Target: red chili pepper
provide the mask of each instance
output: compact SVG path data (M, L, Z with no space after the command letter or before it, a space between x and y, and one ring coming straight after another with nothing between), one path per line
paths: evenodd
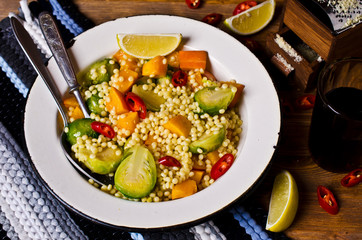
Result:
M221 157L213 166L210 173L211 178L215 180L217 179L228 171L234 161L234 157L233 155L228 153Z
M165 166L172 167L180 167L181 165L179 161L173 157L171 156L165 156L158 159L159 164L161 164Z
M245 1L240 3L235 7L235 8L233 12L233 16L234 15L240 14L240 13L257 5L257 2L255 1Z
M201 2L201 0L185 0L186 3L189 8L193 9L198 8Z
M111 139L115 137L115 132L111 126L107 124L100 122L95 121L91 123L91 128L98 133L99 133Z
M339 210L339 208L336 200L333 194L330 190L323 186L318 186L317 190L318 198L319 203L322 208L329 213L333 215L337 214Z
M255 40L251 38L244 38L240 40L242 41L242 42L250 51L255 52L259 51L261 47L260 47L259 43Z
M130 110L134 112L138 112L140 118L145 119L147 114L147 111L146 106L143 100L138 96L132 92L128 92L126 95L126 103Z
M176 87L179 86L184 86L186 85L188 76L187 73L181 70L177 70L179 71L176 71L173 75L171 80L173 85Z
M201 20L204 22L211 25L215 26L221 22L222 16L221 14L216 13L212 13L207 15Z
M307 94L309 95L303 95L296 99L296 104L299 109L305 110L313 108L315 103L315 95Z
M350 187L354 186L358 184L362 181L362 168L360 168L352 171L344 177L341 181L342 186L346 187Z

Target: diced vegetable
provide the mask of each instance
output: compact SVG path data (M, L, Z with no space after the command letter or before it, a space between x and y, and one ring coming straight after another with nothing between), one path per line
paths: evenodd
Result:
M147 138L144 143L146 146L150 146L153 142L157 142L157 141L154 137L154 135L149 134Z
M99 101L101 98L96 94L88 98L86 102L88 109L92 112L96 114L101 115L101 114L105 109L100 106Z
M213 165L220 159L218 150L217 150L207 153L207 159L210 160L212 165Z
M195 72L194 75L196 77L190 77L193 75L190 75L188 76L188 80L190 83L193 79L197 84L199 86L203 86L203 78L200 72L198 71L199 72Z
M207 15L201 20L206 23L214 26L218 25L221 21L222 19L222 15L217 13L212 13Z
M167 70L167 60L165 57L161 56L156 56L149 61L144 64L142 68L142 75L145 76L155 77L157 78L166 76Z
M73 145L77 142L77 138L86 135L93 138L97 138L99 134L92 129L91 124L94 120L92 119L86 118L82 118L84 119L78 119L70 123L67 127L68 127L68 131L66 132L67 136L67 139L70 144Z
M181 165L181 164L178 160L171 156L166 156L162 157L158 159L158 163L168 167L180 167Z
M199 105L199 106L203 111L203 112L207 113L212 116L216 115L221 113L220 110L224 110L225 111L231 102L234 97L235 93L236 92L233 92L231 88L227 87L228 88L221 88L213 86L211 87L207 87L203 88L195 93L194 99Z
M202 69L206 69L208 55L206 51L181 51L179 52L179 56L180 68L183 70L187 70Z
M119 115L123 113L129 112L129 110L123 95L122 94L122 93L115 88L113 87L111 87L109 94L109 101L106 101L106 108L108 112L110 112L114 111L115 114Z
M186 3L189 8L194 9L198 8L201 2L201 0L185 0Z
M118 72L119 76L118 75L119 80L117 81L112 82L112 86L116 88L118 90L123 94L124 94L129 91L138 78L138 73L132 70L128 69L123 69Z
M240 101L243 91L245 87L245 85L239 83L229 82L222 82L228 85L230 85L236 87L237 90L234 97L233 98L233 99L229 105L230 109L231 108L237 105Z
M170 54L166 56L167 61L170 66L174 68L179 68L180 65L179 60L179 52L177 51L175 51Z
M334 215L338 213L339 209L338 203L337 202L335 198L333 193L327 188L325 186L319 185L317 188L317 195L320 206L327 212L330 214Z
M124 130L122 136L127 137L131 135L134 131L136 127L136 126L139 122L139 117L137 112L129 112L122 114L117 122L117 127Z
M78 159L85 164L85 166L91 170L93 172L100 174L107 174L115 171L121 161L122 157L122 150L119 148L114 149L110 147L106 147L100 152L95 153L97 154L93 154L91 150L84 148L80 149L78 153Z
M200 183L205 172L205 171L193 169L192 172L195 174L191 177L189 178L193 180L197 183L195 184L199 184Z
M126 102L128 106L129 109L134 112L137 112L139 116L141 119L145 119L147 115L147 109L145 104L143 100L133 92L128 92L126 96Z
M113 55L113 59L114 57L120 64L120 69L128 69L138 73L139 75L141 72L141 68L139 65L139 61L138 59L127 54L120 49Z
M96 121L95 121L91 123L91 125L92 129L98 133L99 133L106 137L111 138L111 139L115 137L115 132L111 126L105 123L100 122Z
M126 150L124 154L120 164L116 171L114 178L115 182L115 187L122 193L126 196L132 198L141 198L148 195L153 189L156 183L157 175L156 165L153 157L150 151L146 148L139 145L136 145Z
M197 192L197 186L196 181L189 179L185 181L175 185L172 190L172 195L171 193L172 200L189 196Z
M84 115L82 111L79 106L76 106L72 112L72 116L71 117L75 120L84 118Z
M173 86L177 87L181 87L186 85L188 77L188 75L185 71L181 70L179 70L175 72L174 73L172 77L171 81L173 85Z
M72 95L73 96L68 97L63 100L63 103L66 108L72 107L76 107L79 106L79 105L75 97Z
M228 153L227 153L218 160L213 166L211 170L210 175L212 179L216 180L223 175L229 170L232 165L234 161L234 157L232 154Z
M198 139L190 144L189 147L190 152L197 154L198 153L203 153L203 154L211 152L219 148L224 140L225 138L225 134L226 132L224 127L222 127L217 133L205 134Z
M163 126L171 132L176 134L179 136L181 136L188 137L192 126L191 122L184 116L180 115L178 115L172 118L166 123Z
M149 84L156 83L156 79L148 77L149 76L143 76L139 78L138 78L135 84L140 85L144 85L144 84L148 85Z
M113 59L106 58L106 59L101 60L96 62L90 66L88 70L84 73L80 79L79 79L82 85L86 87L92 85L99 84L103 82L109 82L111 77L113 74L114 69L119 69L119 64Z
M157 84L163 85L167 85L171 83L172 77L168 74L164 77L158 78L157 80Z
M161 96L160 96L152 91L148 90L144 90L143 85L133 85L132 90L133 94L134 93L141 98L144 102L146 106L147 110L156 112L159 111L160 111L161 107L160 109L161 104L165 103L166 100Z
M205 161L201 161L199 160L197 155L195 155L192 157L193 163L193 169L196 170L200 170L205 171L206 169L206 165Z
M351 187L356 185L362 182L362 168L358 168L348 173L341 181L341 185L345 187Z

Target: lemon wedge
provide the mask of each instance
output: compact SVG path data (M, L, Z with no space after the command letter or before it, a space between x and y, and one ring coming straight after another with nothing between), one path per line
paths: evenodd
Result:
M229 29L238 34L243 35L250 35L255 33L259 31L265 27L272 19L274 14L275 8L275 0L267 0L255 6L248 9L248 10L244 11L239 14L226 19L225 19L224 23Z
M179 33L172 33L170 34L117 34L117 39L119 47L125 52L130 55L137 58L146 59L150 59L154 57L159 55L163 56L167 55L175 50L179 45L183 36Z
M266 230L274 232L279 232L283 231L289 227L292 223L295 217L297 211L299 198L298 189L295 181L292 175L288 171L284 170L276 176L273 186L270 202L268 216L266 226Z

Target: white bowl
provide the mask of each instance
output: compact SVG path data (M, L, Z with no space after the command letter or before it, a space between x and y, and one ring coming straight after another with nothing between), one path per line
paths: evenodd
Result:
M233 79L246 85L240 108L240 112L243 123L243 129L235 162L228 172L209 187L189 197L166 202L154 203L146 203L130 201L117 198L101 191L92 186L81 176L75 170L65 157L60 146L57 108L43 81L38 76L29 94L25 111L25 137L28 149L35 169L50 191L68 207L84 216L103 224L130 229L148 229L172 227L199 221L223 209L244 195L251 188L264 172L268 165L274 152L274 147L277 143L280 126L280 112L278 98L271 79L263 66L251 52L237 40L219 29L198 21L180 17L160 15L149 15L124 18L102 24L77 36L74 45L69 49L76 71L83 69L93 62L103 57L111 55L119 49L116 38L116 33L181 33L185 41L183 46L187 49L207 50L211 62L209 68L215 75L218 80L227 81ZM68 92L67 86L53 59L50 59L48 67L62 93Z

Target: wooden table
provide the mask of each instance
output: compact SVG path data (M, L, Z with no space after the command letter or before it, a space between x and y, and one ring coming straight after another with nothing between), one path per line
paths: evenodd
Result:
M276 174L283 169L290 170L298 185L300 201L297 215L292 225L285 232L288 237L295 239L362 239L362 185L351 188L342 187L339 182L345 174L330 173L318 167L312 160L307 146L308 134L312 110L296 110L282 114L282 125L280 141L276 149L271 168L264 180L248 198L258 202L267 210L273 181ZM206 15L214 12L222 14L224 18L231 16L233 9L240 0L205 0L199 9L189 9L186 5L184 0L150 0L146 1L136 0L132 1L102 0L74 0L80 11L96 24L122 17L149 14L165 14L183 16L194 19L200 20ZM293 102L296 97L304 93L286 82L286 80L269 62L265 47L265 40L268 33L278 31L281 18L283 0L276 0L277 6L273 20L263 31L249 37L255 40L261 45L262 51L258 56L272 76L274 82L281 99L286 99ZM318 185L324 185L332 189L340 205L340 212L333 216L325 212L318 204L316 189ZM0 7L1 11L0 15L1 19L5 18L10 11L17 12L19 5L19 0L0 0ZM241 41L245 38L233 35ZM221 23L218 27L226 31Z

